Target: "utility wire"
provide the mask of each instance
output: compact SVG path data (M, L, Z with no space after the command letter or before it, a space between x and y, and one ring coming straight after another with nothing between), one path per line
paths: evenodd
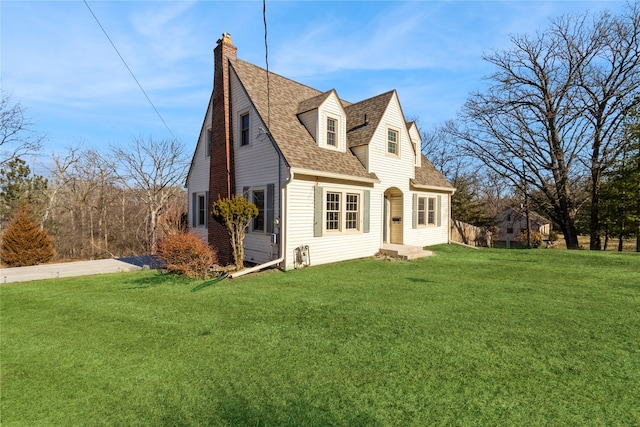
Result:
M105 35L108 40L116 52L144 95L160 119L175 141L176 137L175 136L153 103L132 71L121 54L96 16L90 7L86 0L82 0Z
M266 0L263 0L263 12L264 32L265 54L266 69L267 87L267 128L271 127L270 126L270 84L269 73L268 52L267 31L266 8Z

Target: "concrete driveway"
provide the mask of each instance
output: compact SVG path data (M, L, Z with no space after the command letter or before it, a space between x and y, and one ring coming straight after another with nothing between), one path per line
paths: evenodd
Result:
M22 267L4 268L0 269L0 284L8 283L79 276L121 272L140 270L144 268L155 268L158 264L157 260L150 256L134 257L73 262Z

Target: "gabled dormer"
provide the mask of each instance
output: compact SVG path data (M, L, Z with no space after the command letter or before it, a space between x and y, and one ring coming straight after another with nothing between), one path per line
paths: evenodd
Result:
M304 101L299 104L298 113L298 117L301 122L306 128L320 148L345 152L347 147L346 136L346 113L336 92L334 89Z
M420 133L414 120L411 122L407 123L407 127L410 140L413 147L414 163L415 167L421 167L421 146L422 142L421 138Z

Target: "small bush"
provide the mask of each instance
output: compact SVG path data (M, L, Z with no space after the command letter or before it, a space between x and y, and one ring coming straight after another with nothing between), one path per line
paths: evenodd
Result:
M169 271L184 275L191 278L204 279L210 277L210 267L217 263L217 252L201 239L193 233L178 233L167 237L158 243L157 254L160 259Z
M542 245L543 239L542 234L534 230L530 230L530 240L531 248L538 248ZM525 246L527 245L527 232L528 231L524 230L516 236L516 241L520 243Z
M55 252L52 239L48 234L46 230L41 229L37 222L32 218L33 214L33 209L29 203L25 201L20 204L11 221L3 233L0 248L0 256L3 263L10 267L30 266L49 262L53 259Z

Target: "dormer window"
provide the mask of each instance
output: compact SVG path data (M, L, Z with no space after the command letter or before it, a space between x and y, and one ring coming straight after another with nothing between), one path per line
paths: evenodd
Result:
M336 147L337 145L337 136L336 132L337 128L337 120L333 118L329 117L327 119L327 145L330 146Z

